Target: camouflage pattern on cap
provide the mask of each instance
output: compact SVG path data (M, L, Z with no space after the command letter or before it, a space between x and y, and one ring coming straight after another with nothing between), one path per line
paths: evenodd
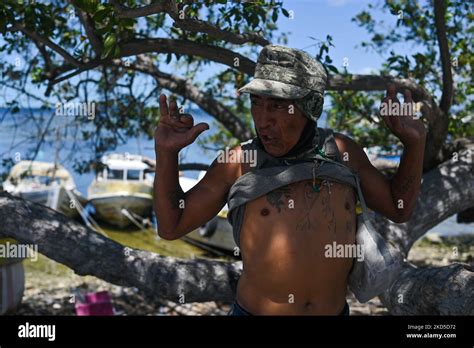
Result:
M323 97L327 82L327 74L323 65L304 51L277 45L266 45L259 54L255 71L254 79L238 91L242 93L248 93L286 99L294 99L297 106L304 114L307 117L316 121L319 117L322 111Z
M320 116L322 112L323 108L324 98L323 94L316 92L312 92L304 97L299 99L295 99L295 104L302 112L306 117L316 122Z

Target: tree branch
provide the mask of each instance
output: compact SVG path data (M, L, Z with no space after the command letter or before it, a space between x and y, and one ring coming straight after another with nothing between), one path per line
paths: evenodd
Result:
M249 75L254 75L255 62L240 54L227 49L205 44L184 40L178 40L162 38L155 38L153 39L136 39L126 43L121 46L121 57L133 56L146 53L173 53L181 55L198 56L216 62L223 64Z
M428 121L429 125L425 149L424 164L424 171L428 171L445 160L441 151L442 146L446 138L448 127L448 116L442 111L433 98L423 87L416 84L413 80L396 78L391 76L363 75L329 75L328 89L340 91L345 90L372 91L379 90L384 91L389 83L395 84L398 93L407 88L411 90L414 102L421 102L422 106L421 110L423 117Z
M181 18L177 4L174 0L164 1L157 1L151 4L138 8L129 8L120 4L120 2L116 0L109 0L114 6L118 13L120 18L138 18L160 13L167 13L174 21L173 25L176 27L187 31L203 33L207 34L217 39L223 40L230 43L237 44L244 44L250 42L263 46L267 45L271 43L260 35L253 33L246 33L242 34L220 29L214 25L201 20L188 18Z
M68 62L72 65L78 68L83 65L78 61L66 51L62 48L48 39L41 36L36 33L31 31L19 23L15 23L8 31L20 31L22 32L31 39L39 42L45 45L64 58Z
M161 0L155 1L148 5L142 7L136 8L130 8L122 5L120 1L116 0L108 0L115 8L120 18L135 18L144 17L155 14L166 12L170 5L169 1L163 1Z
M40 52L45 62L46 69L50 72L53 68L53 64L50 57L45 48L45 45L41 43L36 40L33 40L33 41Z
M79 17L82 24L85 30L87 36L96 55L96 57L100 57L103 49L103 44L101 38L95 34L95 30L94 23L91 17L84 11L78 8ZM71 0L71 3L75 5L76 0Z
M392 315L474 315L474 270L469 265L465 264L456 263L443 267L431 267L417 268L409 264L406 264L399 277L385 293L379 297Z
M446 4L444 0L434 0L434 10L436 31L440 52L441 61L443 76L443 83L441 100L439 105L444 114L448 116L452 101L454 92L453 89L453 82L451 62L451 57L448 45L448 41L446 33L445 16L446 8Z
M470 144L470 148L463 150L458 153L449 161L443 163L438 167L423 175L422 183L419 197L412 216L409 222L400 224L396 224L379 215L375 216L373 223L376 227L388 240L392 240L403 253L407 256L410 249L415 241L424 235L427 231L454 214L474 206L474 146Z
M429 101L433 99L430 94L422 87L417 84L412 80L408 79L402 79L390 76L370 75L351 75L353 74L345 75L338 74L336 75L329 75L328 87L326 88L329 90L343 91L347 90L360 91L386 91L388 84L394 84L397 88L397 92L403 92L403 90L407 88L411 90L415 102L425 100Z
M124 286L137 287L150 295L177 302L183 294L185 302L225 301L230 302L234 299L236 286L241 268L241 262L234 263L202 259L181 259L173 257L165 257L151 252L125 247L103 236L55 211L38 204L20 199L3 192L0 196L0 217L2 221L0 228L0 236L13 238L23 244L34 244L42 254L73 269L78 276L92 275L114 284Z
M220 122L237 138L242 141L249 139L253 136L251 132L240 119L236 116L224 105L215 100L212 96L203 92L189 81L170 74L165 73L158 70L149 57L139 55L137 64L131 64L126 66L121 60L115 60L114 64L123 68L142 72L154 77L157 83L161 86L196 103L200 108L216 118Z

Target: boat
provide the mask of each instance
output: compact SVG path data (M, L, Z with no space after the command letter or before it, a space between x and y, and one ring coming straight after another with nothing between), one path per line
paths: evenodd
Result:
M21 197L27 200L42 204L58 211L71 218L77 218L79 214L78 208L86 203L86 199L77 191L75 183L71 174L62 166L56 163L37 161L21 161L13 166L6 180L3 184L3 189L13 195Z
M150 169L149 165L143 162L142 156L137 155L113 153L105 155L101 158L95 178L88 189L88 199L94 208L97 219L122 229L132 224L138 225L139 221L151 216L153 201L153 182L152 177L149 173Z
M227 219L228 210L227 203L218 214L199 228L191 232L185 236L185 240L199 246L201 245L207 247L216 248L228 252L235 252L237 247L234 241L232 227Z
M197 229L187 234L182 239L192 244L206 248L219 249L228 252L235 252L237 247L234 241L232 227L227 219L228 208L227 203L217 215ZM197 180L192 178L181 176L179 178L180 185L184 192L186 192L199 182L204 176L206 172L201 170Z

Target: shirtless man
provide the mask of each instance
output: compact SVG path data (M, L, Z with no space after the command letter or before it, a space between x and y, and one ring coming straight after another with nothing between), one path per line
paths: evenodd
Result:
M237 297L231 314L276 315L335 315L347 313L346 293L348 276L353 262L352 258L325 258L324 246L332 243L355 244L356 220L356 195L351 187L333 181L329 187L316 191L311 189L311 180L303 180L278 189L247 203L240 236L240 248L243 264L243 271L237 287ZM277 159L308 148L312 140L307 131L313 129L322 110L323 95L327 77L320 63L302 51L271 45L264 48L259 56L254 80L240 90L250 94L252 115L256 131L265 152ZM166 96L160 95L161 118L155 133L157 168L155 180L155 209L159 225L159 235L166 240L178 239L207 222L217 214L225 204L230 189L237 179L252 168L247 164L214 161L204 178L184 195L178 180L178 151L195 141L198 135L210 127L204 123L194 125L192 115L177 113L178 108L174 100L167 103ZM421 181L423 157L426 132L422 123L409 116L383 116L385 123L404 145L404 151L396 175L390 180L373 167L361 147L347 136L335 132L335 139L339 152L346 160L345 164L358 173L367 206L398 224L409 220L417 198ZM397 102L395 86L389 86L385 101ZM411 94L406 90L404 102L411 102ZM297 208L292 209L286 204L291 198ZM241 151L238 146L232 150Z

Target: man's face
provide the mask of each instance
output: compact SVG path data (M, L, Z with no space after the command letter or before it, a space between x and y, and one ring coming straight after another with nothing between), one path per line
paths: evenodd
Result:
M251 94L251 111L254 123L266 152L275 157L284 156L297 143L304 128L308 120L296 106L292 100L281 99L273 98Z

